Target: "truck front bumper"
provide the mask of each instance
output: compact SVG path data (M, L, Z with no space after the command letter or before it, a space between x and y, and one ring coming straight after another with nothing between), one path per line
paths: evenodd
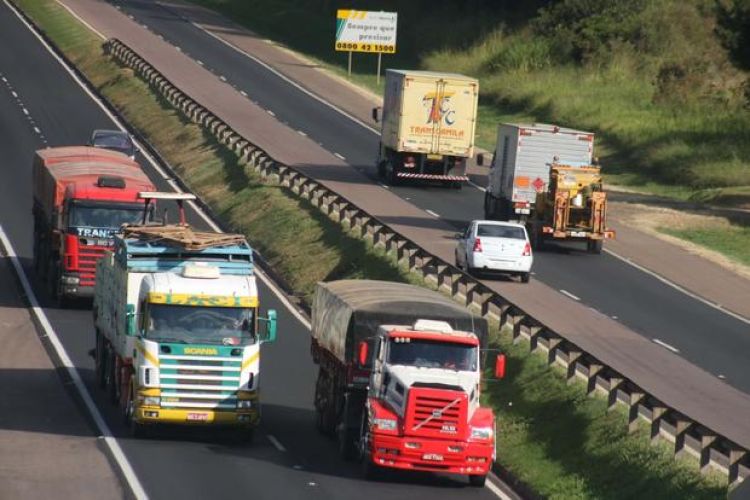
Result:
M488 442L437 440L421 438L376 435L371 436L370 451L370 458L373 463L379 466L407 470L451 473L456 474L484 475L488 473L491 467L494 453L494 443Z
M135 420L142 424L160 424L233 427L256 427L260 420L260 412L257 410L217 411L201 409L183 409L152 407L138 407L135 411Z

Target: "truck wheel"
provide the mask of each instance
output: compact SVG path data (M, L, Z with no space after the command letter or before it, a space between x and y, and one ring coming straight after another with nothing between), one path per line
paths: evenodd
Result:
M603 247L603 240L588 240L587 243L587 249L588 253L595 254L601 254Z
M520 281L523 283L528 283L530 279L530 274L529 272L525 272L520 274Z
M461 181L454 181L451 183L451 187L456 190L462 190L463 186L463 182Z
M115 354L110 350L111 346L108 350L106 370L107 374L106 386L106 390L108 398L113 405L119 404L119 392L118 383L116 375L116 369Z
M318 377L316 382L314 406L315 412L316 428L323 434L329 436L333 435L335 431L335 423L330 411L332 395L330 393L330 381L328 376L323 369L319 369Z
M386 177L386 162L384 161L380 161L377 166L378 177L382 179Z
M357 437L357 432L345 427L339 433L339 438L338 442L339 448L339 453L342 458L347 461L350 461L355 459L357 455L356 441ZM345 421L343 425L347 425Z
M255 428L238 428L234 433L234 441L247 445L249 445L253 443L255 435Z
M470 475L469 478L469 482L472 487L484 487L486 482L486 475Z
M370 456L367 440L367 416L366 412L363 416L360 428L359 445L358 447L361 464L362 473L366 480L375 480L381 475L381 470L379 466L373 462Z
M396 186L400 184L400 180L397 176L397 174L395 170L390 162L388 162L386 168L386 176L388 184L393 185L391 186Z
M131 382L128 386L127 393L127 398L124 406L123 407L123 415L125 424L128 426L131 436L137 439L147 437L146 429L144 425L136 421L135 416L134 393L134 389L131 376Z
M104 358L106 351L104 345L105 340L97 328L95 336L95 371L97 384L101 389L105 389L107 380L106 373L106 364Z

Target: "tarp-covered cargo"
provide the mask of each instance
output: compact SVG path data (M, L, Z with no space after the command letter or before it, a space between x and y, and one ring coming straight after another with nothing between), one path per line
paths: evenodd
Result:
M482 346L486 346L487 322L482 318L472 314L469 310L436 292L412 285L392 282L369 280L341 280L327 283L318 283L312 307L312 337L324 348L344 362L353 359L358 342L375 334L379 325L413 325L417 319L441 320L449 323L453 329L476 333Z

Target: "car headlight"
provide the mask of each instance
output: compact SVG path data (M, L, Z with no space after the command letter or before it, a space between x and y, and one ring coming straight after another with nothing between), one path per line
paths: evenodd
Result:
M493 431L492 427L473 427L471 430L471 439L483 439L487 440L493 438Z
M373 418L373 424L380 430L391 431L396 430L397 422L395 419L379 418Z
M142 398L142 405L145 406L160 406L160 397L156 396L146 396Z
M237 408L240 409L249 409L253 408L253 405L254 401L250 400L238 400L237 403Z

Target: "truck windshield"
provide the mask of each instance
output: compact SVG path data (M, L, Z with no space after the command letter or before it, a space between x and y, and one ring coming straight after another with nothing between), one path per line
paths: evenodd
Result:
M465 371L475 371L477 367L477 346L464 344L440 342L418 339L410 339L408 342L389 340L388 363L394 365L402 365L429 368L438 368Z
M118 229L122 224L129 223L137 223L142 221L143 213L143 204L137 204L87 203L76 202L69 207L68 222L68 227L113 228Z
M149 304L149 310L146 325L146 338L156 341L228 345L244 345L253 344L256 340L255 333L254 308L211 307L158 304Z

